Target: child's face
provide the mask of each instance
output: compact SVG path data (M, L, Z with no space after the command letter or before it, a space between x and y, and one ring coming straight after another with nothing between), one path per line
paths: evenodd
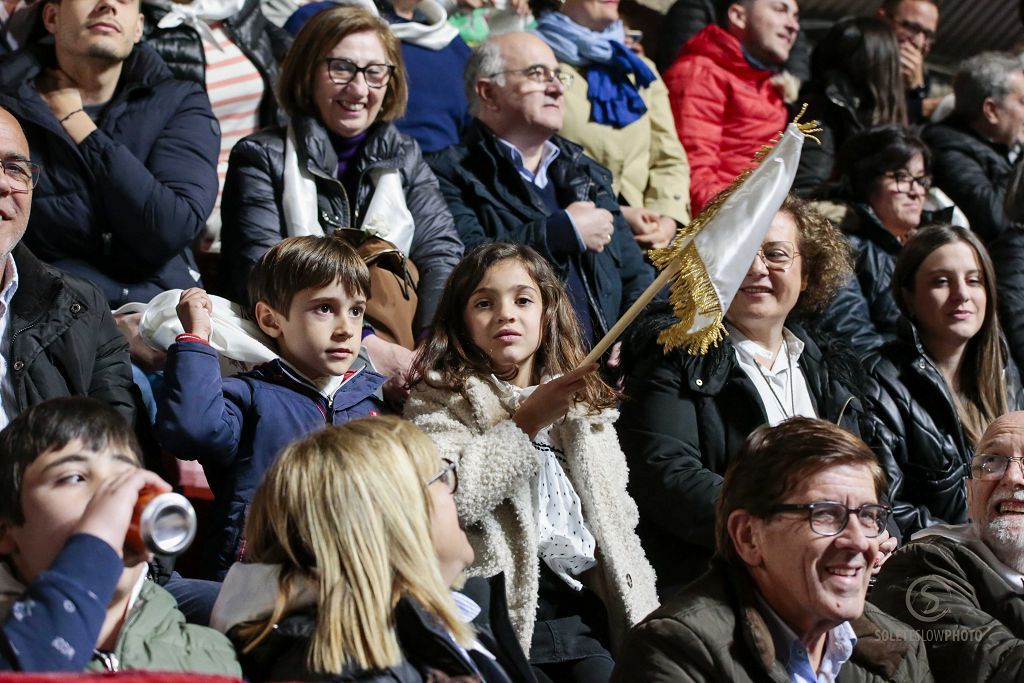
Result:
M543 307L540 288L518 260L507 259L491 266L470 296L464 311L464 320L473 344L484 351L498 370L519 366L514 383L524 388L532 383L535 354L541 344Z
M339 280L330 285L301 290L295 294L286 317L265 305L256 313L262 329L276 339L280 356L309 378L315 380L330 376L340 376L350 369L360 349L362 328L366 299L363 295L351 296Z
M34 460L24 471L21 489L21 506L25 520L22 525L4 524L0 533L0 552L8 557L19 579L27 585L50 566L78 527L88 504L104 482L139 466L136 456L126 447L118 444L108 444L97 450L91 450L78 438L61 448L45 452ZM139 576L138 571L127 570L120 581L130 584Z

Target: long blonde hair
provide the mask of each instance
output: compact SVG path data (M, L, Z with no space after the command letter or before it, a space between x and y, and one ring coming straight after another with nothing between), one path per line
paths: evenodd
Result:
M281 565L277 598L271 615L244 625L240 635L249 641L243 650L248 652L266 637L283 616L298 579L303 578L317 589L316 627L308 653L309 670L320 673L341 673L348 662L365 669L393 667L403 659L394 627L393 610L402 597L413 598L462 644L470 642L470 629L461 622L441 573L430 535L429 502L426 486L430 464L417 465L410 453L422 450L422 443L410 449L405 442L410 428L397 429L394 418L371 417L327 428L287 447L268 471L253 499L246 528L248 561Z

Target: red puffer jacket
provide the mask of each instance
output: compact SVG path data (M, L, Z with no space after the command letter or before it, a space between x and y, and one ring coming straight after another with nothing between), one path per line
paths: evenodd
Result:
M691 38L684 46L677 59L663 76L668 89L677 130L691 166L691 201L694 214L734 179L736 175L750 164L754 153L786 126L787 110L780 92L771 81L774 72L753 66L745 58L739 40L717 25L709 25Z

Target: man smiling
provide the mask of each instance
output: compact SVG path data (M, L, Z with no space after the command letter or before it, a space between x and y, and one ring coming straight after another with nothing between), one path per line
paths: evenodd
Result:
M937 680L958 681L998 681L1021 680L1024 670L1024 482L1024 412L1011 412L994 421L982 436L966 483L971 523L953 526L935 525L915 535L914 540L899 550L881 573L871 600L930 636L926 642L930 662L934 665Z
M683 590L631 631L622 648L612 681L833 681L856 680L931 681L923 645L914 632L864 601L870 576L885 556L881 548L890 508L879 503L888 483L871 450L857 438L828 422L795 417L774 427L760 427L751 434L725 476L717 512L717 557L709 572Z

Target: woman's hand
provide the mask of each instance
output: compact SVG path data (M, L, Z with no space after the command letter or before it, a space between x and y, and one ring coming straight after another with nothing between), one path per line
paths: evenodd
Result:
M531 440L543 429L561 419L576 401L576 395L584 388L587 375L598 369L598 364L594 363L589 366L578 368L558 378L540 385L520 406L512 417L513 422L528 435Z
M880 537L879 551L874 561L874 565L872 569L872 575L877 575L885 561L891 557L897 546L897 539L889 534L886 529Z

